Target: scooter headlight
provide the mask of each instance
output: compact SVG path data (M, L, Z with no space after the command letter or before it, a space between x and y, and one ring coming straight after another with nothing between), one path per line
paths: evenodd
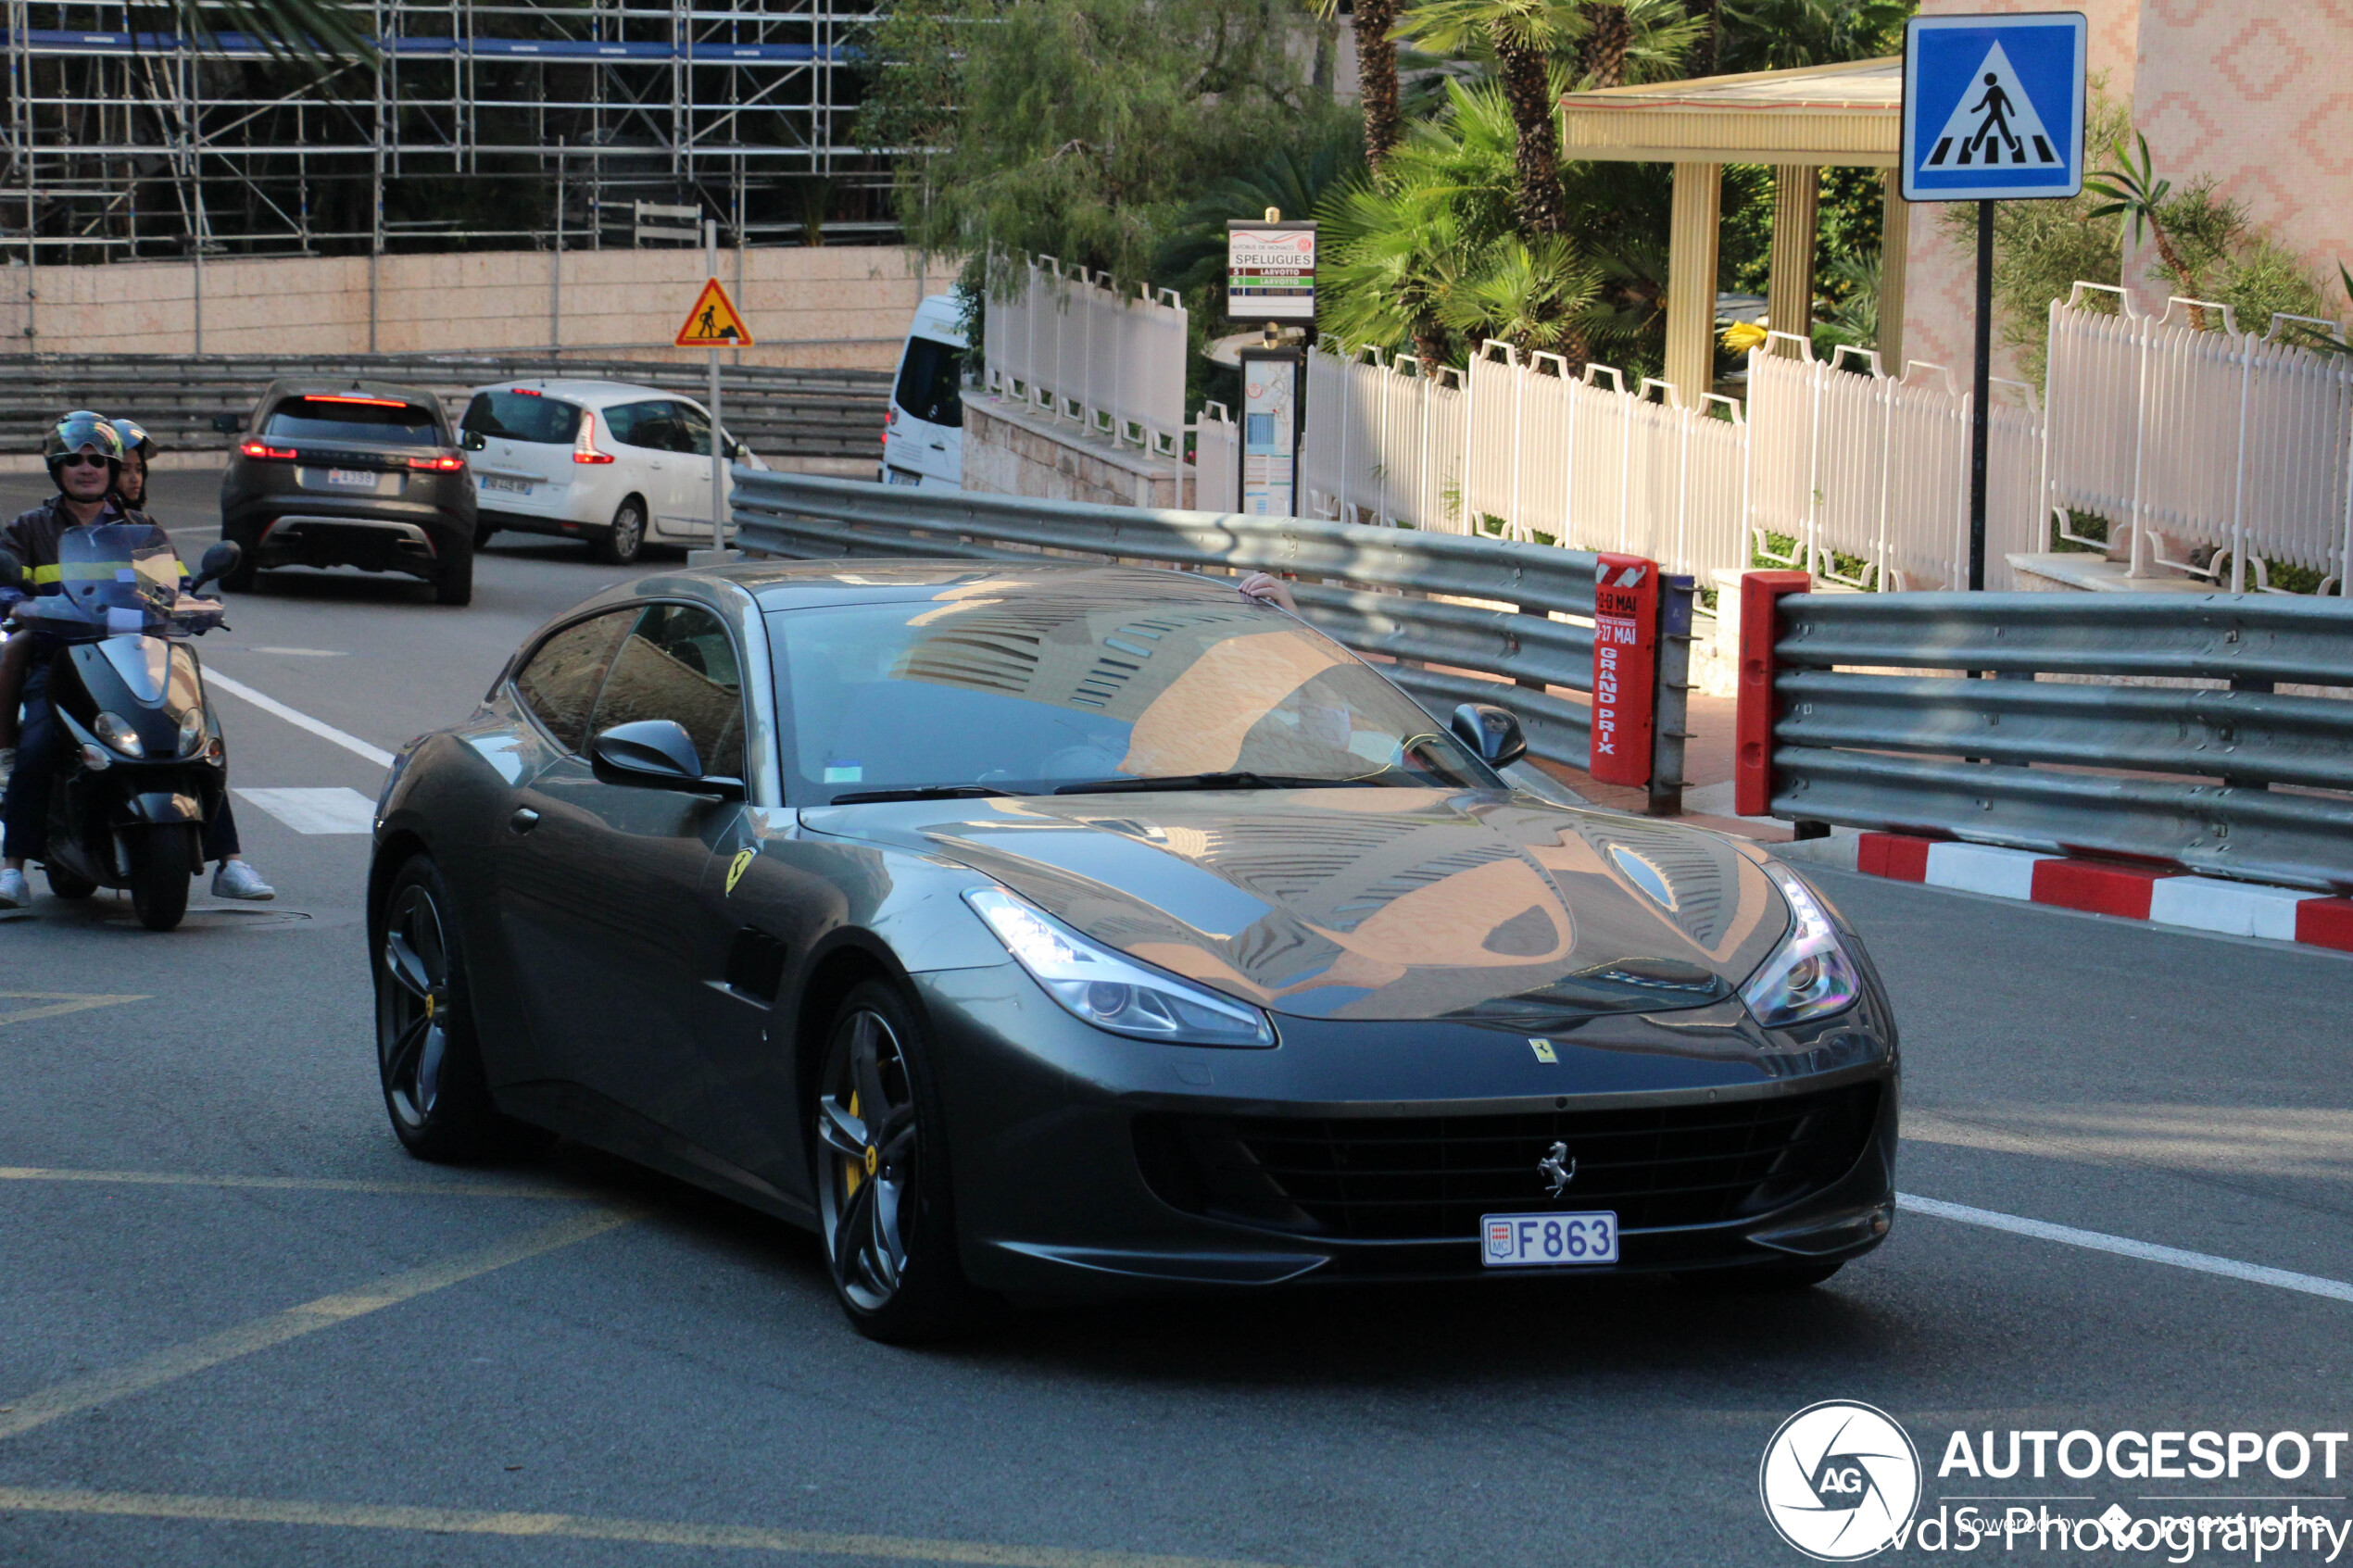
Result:
M202 709L191 709L184 713L180 721L178 741L179 754L183 757L193 755L202 747L206 739L206 719Z
M110 712L102 712L97 715L92 730L105 745L122 756L134 759L145 758L144 744L136 731L128 721Z

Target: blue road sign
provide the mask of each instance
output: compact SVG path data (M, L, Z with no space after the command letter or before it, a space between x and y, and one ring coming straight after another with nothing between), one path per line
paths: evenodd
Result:
M1910 201L2064 198L2079 194L2083 180L2086 24L2082 13L1914 17L1906 25L1901 194Z

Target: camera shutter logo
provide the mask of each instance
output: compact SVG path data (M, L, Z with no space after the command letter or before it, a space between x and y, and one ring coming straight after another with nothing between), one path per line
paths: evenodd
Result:
M1787 1544L1818 1562L1859 1562L1886 1549L1907 1528L1919 1499L1922 1471L1918 1453L1902 1427L1882 1411L1866 1404L1832 1400L1807 1407L1784 1422L1768 1444L1759 1471L1760 1498L1768 1519Z

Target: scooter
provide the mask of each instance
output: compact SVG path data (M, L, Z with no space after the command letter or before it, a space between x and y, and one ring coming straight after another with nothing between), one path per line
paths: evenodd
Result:
M222 624L223 604L193 592L233 570L242 554L234 542L218 542L204 555L196 579L182 592L179 558L144 525L69 529L59 542L62 593L29 600L18 619L44 634L47 696L62 733L50 798L48 843L43 860L49 887L61 899L87 898L100 887L130 891L138 919L149 931L173 930L184 917L192 880L204 864L203 832L225 797L227 760L220 729L206 700L200 665L188 639ZM12 553L0 549L0 587L24 588L25 570Z

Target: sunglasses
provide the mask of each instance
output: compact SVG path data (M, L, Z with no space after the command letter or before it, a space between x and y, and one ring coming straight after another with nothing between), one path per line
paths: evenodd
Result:
M111 459L94 453L79 452L65 455L58 460L58 466L62 468L82 466L95 467L106 467Z

